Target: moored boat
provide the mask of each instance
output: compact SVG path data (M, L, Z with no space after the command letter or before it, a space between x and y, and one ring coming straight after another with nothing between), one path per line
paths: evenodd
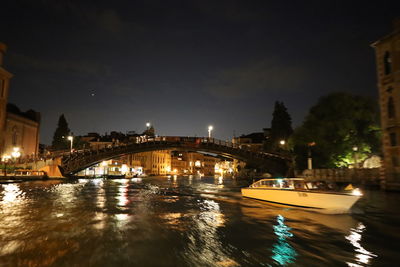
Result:
M301 178L284 178L280 179L262 179L245 188L241 188L242 196L245 197L265 201L270 203L306 209L314 210L319 212L335 214L338 213L348 213L351 207L359 200L362 195L361 191L357 188L348 187L346 191L341 192L332 190L328 190L329 188L322 189L309 182L305 182L305 180Z

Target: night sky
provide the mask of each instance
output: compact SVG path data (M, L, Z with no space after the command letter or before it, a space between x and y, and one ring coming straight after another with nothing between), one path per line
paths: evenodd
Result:
M220 1L214 0L178 1L154 0L132 1L69 1L65 0L19 1L6 0L1 2L0 41L6 43L9 49L5 59L5 68L14 74L11 84L9 101L18 105L23 110L34 109L42 113L41 142L50 144L59 117L63 112L74 135L83 135L89 132L133 131L142 132L147 121L152 122L158 135L207 136L207 125L214 125L213 137L229 140L232 136L259 131L270 125L274 101L283 101L292 117L294 126L300 125L311 106L315 104L320 96L337 91L342 91L377 97L374 51L369 44L392 31L392 19L400 15L400 1Z

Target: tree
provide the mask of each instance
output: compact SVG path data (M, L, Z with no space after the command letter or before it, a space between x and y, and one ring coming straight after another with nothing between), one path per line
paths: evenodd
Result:
M150 128L146 129L143 133L143 135L148 135L146 136L154 137L155 135L155 129L152 125Z
M304 170L308 151L312 152L313 165L318 168L346 167L354 163L356 156L360 162L369 155L380 153L380 139L379 114L376 101L367 97L353 95L346 93L334 93L320 98L317 104L311 108L304 122L300 127L296 129L291 141L294 146L298 167Z
M68 124L65 118L64 114L63 114L59 117L58 124L58 125L53 136L52 147L53 149L57 150L68 149L70 145L68 139L67 141L67 137L70 133L70 129L68 128Z
M279 150L280 141L284 139L286 143L293 132L291 117L288 112L283 102L276 101L274 109L272 116L271 127L271 133L269 138L266 144L266 149L270 151L274 151Z

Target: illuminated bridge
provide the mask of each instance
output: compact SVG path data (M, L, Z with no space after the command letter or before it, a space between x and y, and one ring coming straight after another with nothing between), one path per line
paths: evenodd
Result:
M227 158L239 160L273 175L288 175L291 170L291 159L284 155L252 151L236 144L212 138L188 137L157 137L153 138L141 139L135 142L120 144L108 148L84 150L75 152L67 155L62 156L61 164L60 168L64 176L71 176L78 172L103 161L131 154L157 150L180 150L189 151L206 152L223 156Z

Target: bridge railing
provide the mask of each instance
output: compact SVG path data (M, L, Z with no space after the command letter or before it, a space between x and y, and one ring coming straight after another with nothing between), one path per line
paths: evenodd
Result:
M70 160L79 157L79 156L110 151L118 149L131 145L166 143L175 143L180 144L184 143L193 144L194 146L202 144L213 144L229 148L238 149L245 151L274 156L277 155L252 150L252 149L245 144L238 144L218 139L205 137L193 137L171 136L158 136L154 137L144 136L140 136L133 139L128 142L115 142L111 144L103 145L96 145L86 149L76 150L72 152L68 152L58 153L58 156L64 156L65 160Z

